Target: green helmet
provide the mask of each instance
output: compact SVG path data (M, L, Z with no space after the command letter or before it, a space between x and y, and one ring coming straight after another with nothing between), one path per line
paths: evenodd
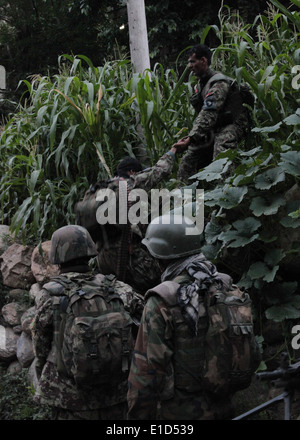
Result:
M194 254L201 252L201 247L202 235L201 233L193 221L188 217L180 215L173 215L165 214L165 215L155 218L148 226L145 237L142 242L147 248L151 255L160 259L173 259ZM193 230L192 234L187 233L187 229Z
M98 254L95 243L93 242L89 233L84 227L76 225L69 225L60 228L53 233L51 240L51 246L49 254L49 259L52 264L58 264L65 263L78 258L85 257L93 257Z

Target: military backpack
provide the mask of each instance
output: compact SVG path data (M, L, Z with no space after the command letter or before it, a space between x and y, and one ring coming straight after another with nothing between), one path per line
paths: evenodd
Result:
M238 118L243 110L246 110L249 122L250 125L251 121L251 112L250 110L254 108L255 100L254 96L248 84L244 82L239 84L233 79L221 73L215 73L207 82L201 91L197 91L191 98L191 103L198 113L204 104L204 108L209 109L210 100L209 95L209 91L213 84L219 81L224 81L228 83L230 87L228 96L220 113L216 125L218 127L222 127L226 125L231 124Z
M203 374L203 388L216 394L221 394L234 392L246 388L250 385L253 374L258 367L261 359L259 348L254 333L252 317L252 303L249 294L240 290L237 285L233 285L230 290L223 292L219 291L213 287L205 295L206 308L208 319L208 327L205 338L205 362Z
M57 369L60 374L73 378L78 387L86 388L110 384L119 383L127 378L133 349L132 319L125 309L121 298L114 288L116 278L110 275L105 277L100 285L93 281L93 277L82 274L65 274L51 280L62 286L61 293L57 296L57 289L54 290L53 304L54 314L54 342L56 346L57 358Z
M253 374L258 367L261 359L259 348L254 334L252 318L252 304L248 293L242 291L235 285L223 292L218 290L214 284L206 292L200 292L200 304L198 312L198 331L196 335L192 334L186 322L184 331L182 327L182 313L178 313L179 306L177 300L177 293L180 286L177 282L167 281L146 292L146 298L156 293L169 305L174 322L175 348L174 359L176 360L175 385L188 391L199 392L204 390L215 396L224 396L242 389L246 388L250 385Z

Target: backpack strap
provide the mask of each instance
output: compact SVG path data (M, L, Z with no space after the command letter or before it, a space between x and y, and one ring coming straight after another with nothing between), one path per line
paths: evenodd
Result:
M234 81L233 79L221 73L216 73L208 80L206 84L202 90L201 94L203 99L204 100L209 90L215 82L221 81L225 81L226 82L230 85L232 85Z
M152 289L148 290L145 295L145 300L149 298L151 296L155 294L159 295L165 302L168 305L172 307L178 305L177 302L177 296L176 294L180 286L180 284L172 281L164 281L164 282L158 285Z

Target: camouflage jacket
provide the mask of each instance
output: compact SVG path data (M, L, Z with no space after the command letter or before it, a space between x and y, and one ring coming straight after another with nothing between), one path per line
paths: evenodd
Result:
M181 283L186 284L189 276L185 272L171 281L166 281L146 293L146 302L136 342L129 378L128 395L128 418L134 420L151 420L155 419L174 420L192 420L227 419L231 414L231 402L229 397L217 400L207 393L203 392L200 373L204 347L204 337L207 330L207 313L202 301L199 306L199 312L198 331L196 335L192 333L182 315L181 310L177 304L176 292Z
M56 350L53 339L54 330L53 319L53 289L59 288L57 281L51 281L43 286L42 296L37 309L35 317L31 325L33 344L35 356L35 363L38 380L38 386L35 392L34 400L38 403L45 404L54 407L74 411L86 411L99 409L111 406L126 401L127 381L118 384L117 388L112 390L109 383L105 388L92 390L87 393L78 389L72 379L59 374L56 367ZM140 295L136 294L130 286L120 281L116 281L115 288L120 295L124 303L125 308L135 320L139 320L143 306L143 300ZM103 278L103 274L98 274L93 281L100 284ZM79 275L75 271L73 275Z
M169 177L172 171L174 164L175 160L175 156L172 152L168 152L163 155L153 167L144 170L134 175L129 178L128 183L130 189L139 188L144 190L149 191L154 188L164 179Z
M126 260L126 274L125 281L131 285L140 292L144 292L151 287L156 285L159 280L160 272L157 262L153 258L141 244L141 240L144 236L147 225L148 219L146 219L146 223L130 224L130 255ZM126 181L128 186L128 190L141 189L148 193L152 188L156 188L160 182L171 174L175 160L175 156L171 151L162 156L154 166L129 177ZM100 249L98 259L99 265L101 272L106 274L115 273L118 266L118 258L119 250L122 246L121 230L118 225L115 226L107 225L105 227L106 235L106 246L102 245L103 241L102 236L97 240L97 244ZM114 179L109 185L108 189L113 189L116 194L121 197L118 187L119 179ZM147 200L147 206L139 211L150 214L149 204Z
M196 87L195 93L191 98L191 102L198 114L197 115L192 128L188 136L190 136L193 143L196 144L200 143L207 139L207 134L211 131L216 131L223 127L232 123L239 126L244 129L248 126L248 121L247 110L241 106L238 112L238 116L233 119L235 120L227 120L230 107L230 102L231 86L230 81L222 80L214 82L207 88L207 84L218 73L209 69L208 73L204 80L200 81Z

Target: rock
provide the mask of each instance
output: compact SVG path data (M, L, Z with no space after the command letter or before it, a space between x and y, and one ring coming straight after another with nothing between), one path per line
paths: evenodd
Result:
M32 307L25 311L26 312L22 315L21 320L22 331L28 334L29 335L31 335L30 325L35 315L36 309L34 306Z
M0 255L4 253L9 246L11 245L11 242L13 239L12 235L9 230L9 226L5 225L0 225Z
M23 331L17 342L17 346L16 355L18 360L23 368L29 367L32 362L34 358L33 346L32 341L29 335L24 332Z
M29 294L30 298L34 300L36 306L38 307L40 300L43 296L43 292L42 287L39 283L36 283L31 286Z
M22 370L22 365L18 362L20 361L14 361L8 366L7 371L7 372L13 375L16 374L20 373Z
M33 250L33 246L24 246L17 243L13 243L2 255L1 269L3 280L3 284L10 287L15 288L21 288L28 287L36 281L32 273L31 268L31 257Z
M16 334L20 335L22 332L22 327L21 325L17 325L11 328L13 329L13 330L15 334Z
M26 310L26 306L22 304L20 304L16 302L12 302L7 304L3 306L1 312L5 322L11 326L16 326L20 324L21 324L21 317Z
M28 290L20 289L10 289L7 294L8 298L12 301L17 301L23 298L28 294Z
M35 278L38 283L43 284L47 282L50 277L59 275L59 269L58 265L52 265L49 261L49 254L51 243L51 241L45 241L41 245L34 248L31 259L31 270Z
M11 328L0 325L0 360L5 361L11 361L16 358L17 343L19 338L19 336L13 332Z

